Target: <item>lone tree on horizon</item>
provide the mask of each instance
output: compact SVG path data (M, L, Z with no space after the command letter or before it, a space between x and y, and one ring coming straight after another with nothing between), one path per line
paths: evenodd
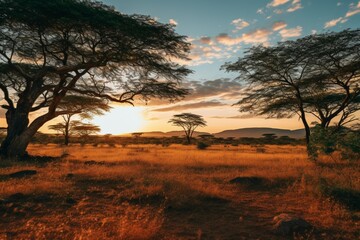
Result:
M191 139L194 132L197 127L202 127L206 126L206 122L203 118L202 116L190 113L181 113L183 114L178 114L173 116L169 121L169 123L171 123L175 126L179 126L183 128L188 145L189 144L191 143Z
M248 112L258 115L264 115L271 118L289 118L297 115L304 125L306 136L306 142L309 148L311 130L309 120L309 116L315 117L322 128L328 128L332 123L340 127L357 119L353 114L360 110L360 29L311 35L292 41L281 42L274 46L256 46L247 50L244 56L233 63L227 63L221 67L230 72L235 72L239 73L238 79L245 82L246 87L242 93L240 100L236 103L240 108L240 112Z
M95 1L69 0L8 0L0 2L0 93L1 107L6 110L7 134L0 147L0 155L4 158L17 158L25 155L26 149L32 137L45 123L61 115L72 113L74 111L59 109L59 105L66 95L74 94L121 103L133 104L137 100L141 99L146 101L153 97L171 100L178 100L188 94L188 90L179 85L183 78L192 71L178 64L175 60L186 60L190 49L185 36L177 35L172 24L162 24L148 16L122 14L111 7ZM30 115L35 117L32 121Z
M63 134L64 138L64 144L68 146L70 137L75 132L75 128L79 125L80 121L73 121L73 117L77 115L82 119L92 119L96 115L101 115L110 110L111 108L107 102L99 98L89 97L78 95L68 95L63 98L58 107L58 109L70 112L67 114L61 115L62 121L48 126L49 129L54 130Z

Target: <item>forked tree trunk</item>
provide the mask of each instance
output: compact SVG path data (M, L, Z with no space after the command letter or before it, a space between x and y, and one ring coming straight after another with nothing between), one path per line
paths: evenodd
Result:
M26 150L32 138L41 126L46 122L53 118L48 114L42 115L36 119L29 125L28 113L25 111L21 111L21 109L16 109L12 110L8 110L6 114L7 124L8 122L7 134L5 138L1 144L0 151L0 157L8 159L20 159L26 155Z

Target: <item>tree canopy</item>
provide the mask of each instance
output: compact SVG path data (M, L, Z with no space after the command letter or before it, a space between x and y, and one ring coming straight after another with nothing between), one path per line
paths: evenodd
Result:
M74 116L78 114L81 119L92 119L94 115L101 115L110 110L110 106L107 101L99 98L90 97L79 95L68 95L63 98L58 106L58 110L64 111L68 113L61 115L62 121L55 124L49 125L48 129L54 130L63 134L64 136L64 144L68 146L70 136L75 132L75 128L78 124L72 121Z
M307 143L310 137L309 115L315 117L322 127L327 127L338 118L337 125L342 125L354 120L354 113L360 109L360 90L359 86L360 80L360 30L343 30L345 31L311 35L294 41L279 42L276 46L256 46L247 50L244 57L233 63L227 63L221 68L241 74L237 77L246 83L241 99L235 104L240 106L240 111L271 117L282 118L298 115L305 127Z
M203 118L202 116L196 114L188 113L182 113L180 114L174 115L169 121L170 124L171 122L174 126L178 126L183 128L187 141L190 145L191 139L194 132L197 127L202 127L206 126L206 122Z
M1 145L1 153L6 156L23 154L32 135L46 122L60 115L72 112L57 109L65 95L74 94L109 100L121 103L133 103L138 97L147 100L154 97L176 100L187 94L188 90L180 87L181 80L192 71L176 63L176 59L186 59L190 46L185 40L185 36L178 35L171 24L162 24L147 16L122 14L111 7L95 1L67 0L0 0L0 87L2 99L2 108L7 110L6 116L8 127L7 136ZM38 117L30 123L28 115L33 112Z

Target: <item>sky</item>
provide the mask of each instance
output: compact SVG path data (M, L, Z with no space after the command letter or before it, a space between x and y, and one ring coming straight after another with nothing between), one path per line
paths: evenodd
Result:
M186 36L191 45L190 60L186 65L195 72L187 77L186 82L194 89L193 93L180 102L172 103L153 101L146 106L130 107L115 106L111 112L105 116L96 118L95 123L102 125L102 133L107 133L143 131L168 131L178 129L167 123L171 116L183 112L189 112L202 115L208 123L207 127L198 130L214 133L227 129L234 129L248 127L268 127L292 129L302 128L302 123L298 118L286 119L267 119L263 117L255 117L240 113L237 107L232 105L240 99L239 92L242 86L241 82L232 80L238 75L227 73L219 68L226 62L233 62L244 54L247 48L259 44L270 46L285 40L294 40L311 34L338 31L349 28L354 29L359 27L360 19L360 1L344 0L224 0L181 0L103 0L105 4L114 6L118 11L127 14L139 14L148 15L160 22L173 24L178 34ZM120 127L119 122L124 123L126 127ZM116 123L113 119L120 119ZM141 120L134 121L135 117Z
M360 18L360 1L356 0L190 0L102 0L105 4L114 6L120 13L148 15L160 22L173 24L177 33L186 36L191 45L190 61L184 63L195 73L189 75L184 82L185 86L193 88L193 92L183 100L175 103L154 100L145 105L140 103L134 107L127 105L113 105L113 109L104 116L95 117L92 122L100 126L103 133L119 134L127 132L164 131L178 130L176 126L172 126L167 122L173 115L183 112L189 112L202 115L207 122L207 126L198 130L213 133L228 129L235 129L249 127L268 127L292 129L302 128L301 122L298 118L288 119L267 119L263 117L254 117L239 112L237 106L231 106L242 97L238 94L242 87L242 83L233 79L238 75L228 73L219 69L225 62L234 62L239 57L243 56L245 50L254 45L261 44L268 46L275 45L278 41L292 40L312 34L333 31L339 31L349 28L354 29L359 28ZM46 132L46 126L41 129Z

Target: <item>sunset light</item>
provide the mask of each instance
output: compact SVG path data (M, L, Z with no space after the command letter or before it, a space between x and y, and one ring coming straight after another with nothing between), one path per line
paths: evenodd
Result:
M143 107L136 107L130 106L126 107L116 105L109 112L104 115L100 116L96 116L93 121L96 124L100 126L101 130L101 134L111 134L116 135L135 132L142 131L142 127L146 124L143 117Z
M163 240L167 239L228 240L301 240L360 240L360 0L104 0L0 0L0 239L72 240L81 239L118 240Z

